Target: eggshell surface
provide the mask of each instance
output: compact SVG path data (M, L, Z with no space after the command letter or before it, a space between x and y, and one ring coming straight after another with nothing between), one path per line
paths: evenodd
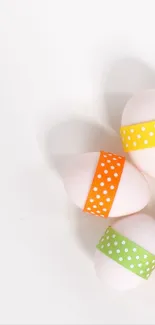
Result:
M108 217L117 217L126 215L134 213L141 210L148 204L150 196L149 188L147 183L144 177L135 167L125 160L124 166L121 177L111 209ZM91 153L87 153L70 157L66 163L64 163L63 176L63 181L67 192L72 201L76 204L79 208L84 209L85 204L89 191L99 158L100 152L93 152ZM104 194L102 199L104 203Z
M132 289L136 287L141 283L146 280L127 269L116 262L107 256L97 249L96 248L95 257L95 267L96 273L102 283L106 284L117 290L122 291ZM150 252L150 253L155 254L155 220L151 217L143 213L139 213L116 221L112 226L115 230L129 239L133 241L142 247Z
M121 125L124 126L142 123L143 122L155 121L155 90L148 90L137 94L130 99L127 103L123 111ZM144 172L153 177L155 177L155 145L154 147L131 151L130 150L129 155L134 164L138 167L138 169ZM155 133L153 134L154 138L155 138Z

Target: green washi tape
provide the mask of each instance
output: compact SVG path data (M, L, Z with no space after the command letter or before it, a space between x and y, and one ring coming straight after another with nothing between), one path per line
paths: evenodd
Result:
M125 237L119 233L111 227L108 227L105 233L101 238L99 242L96 247L104 254L118 263L122 266L136 274L141 277L147 280L151 274L155 267L155 255L152 254L146 250L142 247L138 245L134 242Z

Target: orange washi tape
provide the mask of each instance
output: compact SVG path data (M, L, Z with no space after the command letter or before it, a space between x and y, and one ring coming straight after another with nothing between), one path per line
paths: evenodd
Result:
M95 174L93 179L83 211L88 212L95 215L107 218L111 209L116 193L118 188L125 162L125 158L121 156L115 155L117 154L108 153L101 151L99 159L96 169Z

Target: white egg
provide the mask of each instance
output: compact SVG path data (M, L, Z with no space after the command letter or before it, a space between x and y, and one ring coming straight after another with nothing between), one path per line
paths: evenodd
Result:
M124 126L146 122L155 120L155 90L148 90L137 94L130 99L127 103L124 109L122 117L121 125ZM149 175L155 177L155 147L151 147L153 148L149 148L131 151L129 153L130 156L135 165L142 171L147 173Z
M84 209L85 204L93 178L99 158L100 154L99 152L93 152L71 156L67 159L61 163L61 168L60 172L63 179L64 185L67 192L72 201L76 204L79 208ZM139 211L145 207L148 204L150 196L148 185L143 175L133 166L129 162L125 160L125 162L123 170L116 194L108 217L117 217L126 215L134 213Z
M99 278L103 284L106 284L117 290L122 291L132 289L136 287L141 283L146 280L125 268L107 256L103 254L100 250L96 249L95 258L95 265L96 273ZM122 219L116 221L112 226L112 228L119 232L122 235L135 242L146 250L155 255L155 220L151 217L142 213L138 214L132 215Z

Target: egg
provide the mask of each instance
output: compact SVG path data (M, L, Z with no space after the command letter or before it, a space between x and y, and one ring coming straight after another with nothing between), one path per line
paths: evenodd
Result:
M140 171L144 172L153 177L155 177L155 90L147 90L137 94L130 99L127 103L123 111L121 124L122 128L122 134L121 134L125 151L128 151L130 157L132 161L138 168ZM126 126L131 126L130 131L128 128L128 132L126 135ZM135 126L139 124L136 128Z
M148 184L142 174L131 164L123 157L111 153L101 152L93 152L70 156L61 162L60 171L64 184L66 190L71 200L80 208L84 211L102 217L119 217L137 212L144 208L149 203L150 194Z
M143 266L139 257L136 251L137 250L136 245L132 250L132 254L129 253L128 246L124 241L120 242L122 247L121 249L117 249L118 246L115 246L118 253L119 259L123 264L123 259L128 261L129 265L129 269L121 265L111 258L103 253L98 249L96 249L95 256L95 267L96 273L102 283L112 287L113 288L120 291L123 291L135 288L146 280L142 277L143 273ZM138 213L118 220L113 223L112 228L117 232L124 236L141 247L146 250L146 254L144 251L143 260L144 266L146 269L146 279L151 273L155 267L155 261L154 256L150 261L148 258L148 253L155 254L155 220L151 217L143 213ZM134 270L135 264L137 265L138 273L130 272ZM120 252L122 248L125 253ZM118 242L115 240L114 245ZM113 248L109 251L111 253Z

